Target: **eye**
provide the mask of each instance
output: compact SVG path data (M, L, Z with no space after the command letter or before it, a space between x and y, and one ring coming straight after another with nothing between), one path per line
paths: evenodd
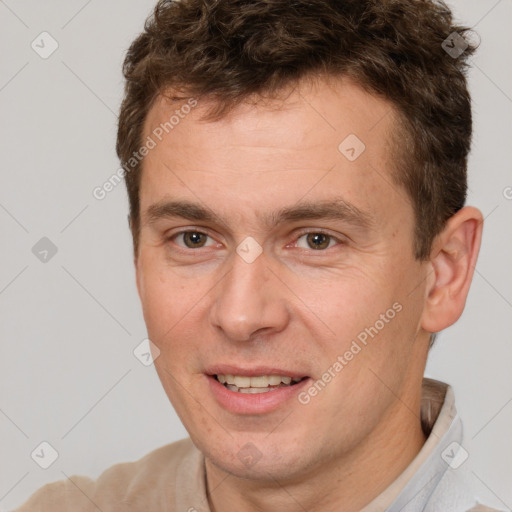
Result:
M212 238L210 244L206 244L207 239L210 238L207 234L199 231L184 231L175 234L169 238L170 240L174 240L178 246L183 247L190 249L200 248L205 247L209 245L215 245L215 242ZM182 243L177 242L181 241Z
M328 234L320 232L310 232L302 235L297 239L296 246L301 248L317 250L324 250L329 248L333 246L337 242L341 242L334 237Z

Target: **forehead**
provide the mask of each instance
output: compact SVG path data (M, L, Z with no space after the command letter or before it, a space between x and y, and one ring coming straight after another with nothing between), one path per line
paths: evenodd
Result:
M141 186L141 215L153 204L169 196L184 196L220 210L236 205L245 207L242 216L251 208L257 213L263 208L293 204L302 198L324 200L340 195L362 210L371 210L387 191L387 201L397 194L404 198L404 191L398 191L391 178L393 162L389 141L394 128L395 113L391 103L366 92L354 82L345 79L303 83L283 93L282 98L269 102L245 102L221 119L211 122L202 119L210 105L199 100L196 105L186 100L172 101L160 96L149 111L145 124L144 139L151 138L156 145L144 159Z
M277 149L291 149L302 152L315 145L329 146L336 151L340 142L349 134L355 134L366 143L376 149L385 142L394 125L394 108L390 102L367 92L349 78L306 79L280 92L276 99L266 99L255 95L238 105L224 117L214 122L203 121L202 118L213 105L211 101L199 99L196 107L192 107L186 99L172 99L159 95L147 115L144 128L144 137L153 134L172 145L172 141L180 137L179 143L193 142L205 148L221 150L235 146L239 149L258 146ZM214 147L222 134L225 144L222 148ZM176 143L173 152L180 149Z

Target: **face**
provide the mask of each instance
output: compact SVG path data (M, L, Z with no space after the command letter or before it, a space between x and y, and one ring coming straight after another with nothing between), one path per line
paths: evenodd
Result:
M425 268L413 256L414 211L406 195L392 180L393 159L387 142L395 120L391 105L345 80L331 83L302 84L278 103L240 106L227 117L215 122L200 121L206 105L157 100L147 117L144 141L149 136L157 143L145 157L140 191L141 223L138 255L136 259L137 282L149 338L161 352L154 362L165 391L195 443L215 467L239 476L262 479L279 476L280 481L302 477L333 461L380 442L410 413L404 405L417 399L424 366L428 335L419 328L425 299Z

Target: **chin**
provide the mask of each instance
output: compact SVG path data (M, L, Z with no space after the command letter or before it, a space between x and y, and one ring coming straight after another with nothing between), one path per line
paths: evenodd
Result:
M304 471L309 464L305 464L302 455L297 453L297 443L292 441L288 444L277 439L271 441L267 438L268 432L258 435L251 433L243 435L239 434L227 439L219 445L214 446L202 442L197 445L211 463L222 471L238 478L272 482L285 480L293 477Z

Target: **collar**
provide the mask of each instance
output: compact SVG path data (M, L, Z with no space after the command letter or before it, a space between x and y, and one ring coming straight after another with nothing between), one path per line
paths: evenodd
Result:
M420 451L409 465L388 488L387 488L360 512L399 512L424 510L430 498L449 467L451 460L456 461L457 453L462 443L462 423L456 410L453 390L449 385L432 379L424 378L422 390L421 418L423 430L428 437Z

